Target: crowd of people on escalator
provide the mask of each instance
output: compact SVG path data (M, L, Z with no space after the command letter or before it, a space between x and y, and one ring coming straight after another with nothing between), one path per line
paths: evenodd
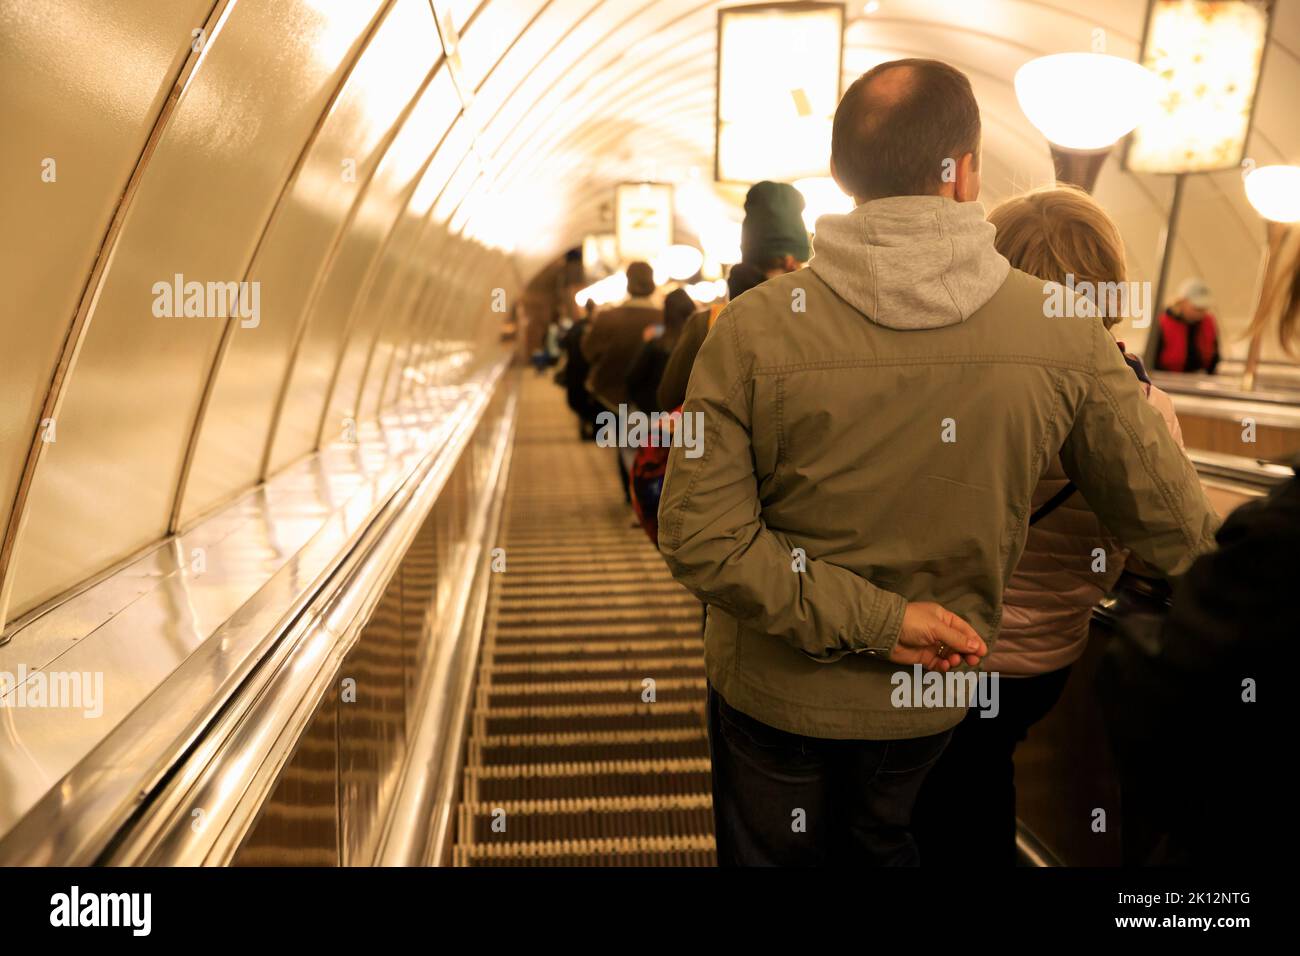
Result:
M678 448L619 447L619 478L676 578L706 605L705 652L717 851L721 865L939 865L973 869L1016 862L1015 750L1057 702L1088 643L1094 608L1109 594L1130 612L1107 642L1095 687L1120 775L1125 861L1134 864L1255 863L1295 828L1282 803L1276 702L1292 623L1286 595L1300 565L1300 480L1219 519L1184 451L1173 404L1116 334L1126 314L1092 290L1128 282L1121 233L1098 202L1070 185L1033 190L986 211L981 202L980 111L963 73L933 59L881 63L848 87L834 118L830 168L855 209L819 218L810 244L799 191L784 183L758 182L746 196L741 261L729 271L728 302L699 307L679 288L656 304L653 271L643 262L628 267L628 301L588 315L566 333L561 379L586 437L595 436L600 413L630 409L703 415L702 454ZM1159 368L1215 371L1219 339L1204 283L1191 281L1157 322ZM1287 347L1300 338L1300 270L1280 305L1279 335ZM978 695L954 702L952 690L977 687ZM1065 287L1077 301L1058 311Z

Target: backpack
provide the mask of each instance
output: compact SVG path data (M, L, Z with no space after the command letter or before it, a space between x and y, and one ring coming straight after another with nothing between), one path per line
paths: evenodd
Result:
M661 442L658 446L652 445L647 438L647 444L638 449L629 473L629 488L632 505L638 521L657 548L658 530L657 515L672 442ZM672 434L682 414L682 405L669 412L667 418L669 424L668 435ZM708 330L712 329L723 308L722 304L715 304L709 308Z

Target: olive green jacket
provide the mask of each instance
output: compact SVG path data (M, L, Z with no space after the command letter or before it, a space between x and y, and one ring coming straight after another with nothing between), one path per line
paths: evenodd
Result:
M992 248L993 232L979 205L929 196L869 202L848 215L820 219L811 268L770 280L731 303L710 331L693 365L684 412L703 416L703 453L673 448L659 510L659 545L675 577L709 606L705 640L707 677L732 706L780 730L826 738L893 739L933 734L954 726L966 711L958 707L897 706L891 653L907 601L935 601L963 617L992 645L996 642L1004 588L1024 546L1033 490L1055 455L1110 531L1144 560L1166 573L1178 573L1212 545L1218 522L1191 466L1098 319L1048 317L1048 286L1014 269Z

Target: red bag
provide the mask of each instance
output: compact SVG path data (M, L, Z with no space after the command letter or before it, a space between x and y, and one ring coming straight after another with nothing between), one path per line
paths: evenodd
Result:
M629 477L630 496L637 519L652 541L657 545L658 527L657 514L671 446L671 442L661 441L658 446L651 445L643 446L637 451ZM708 330L712 329L723 309L722 303L715 303L709 309ZM680 421L683 406L679 406L670 413L670 436Z
M653 543L657 544L658 527L657 516L671 445L662 441L658 446L648 444L638 449L629 475L629 487L633 508L639 522ZM675 425L680 418L681 407L672 412L669 421Z

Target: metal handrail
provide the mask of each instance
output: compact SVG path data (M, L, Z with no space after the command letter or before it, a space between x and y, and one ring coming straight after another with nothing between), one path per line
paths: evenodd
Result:
M456 611L434 646L452 650L434 661L418 694L417 720L408 751L417 757L404 765L375 862L387 866L441 865L447 859L455 821L452 810L457 792L470 708L473 683L486 614L490 573L485 553L487 543L495 539L504 509L506 486L514 447L517 395L512 395L498 438L497 464L488 484L494 491L481 523L470 535L470 553L463 564L469 572L461 575L464 596L451 600Z
M309 607L295 639L282 642L190 754L178 766L127 831L120 835L104 862L116 865L229 865L271 795L282 771L379 601L479 425L492 393L485 389L446 444L411 477L368 530L366 538L348 557L326 596Z
M377 503L346 551L332 556L328 571L301 586L308 589L278 610L279 623L265 631L266 608L232 617L20 819L0 841L0 861L15 864L85 864L147 856L189 862L222 858L236 848L219 837L245 831L257 812L256 796L272 785L300 730L314 711L315 683L303 680L314 662L321 670L350 648L376 600L374 582L386 581L475 431L506 369L503 361L489 369L459 408L459 419ZM221 767L205 763L220 757L243 761L248 778L237 785L222 771L222 779L239 790L240 801L189 805L205 810L201 826L183 825L194 841L162 843L178 793L211 778ZM194 707L193 675L212 667L217 654L230 673L215 694ZM243 753L226 747L236 733L253 749ZM281 673L280 665L291 661L300 668L296 675ZM233 649L246 647L237 661L227 660ZM263 627L250 637L249 626ZM252 761L254 751L265 759Z
M1016 825L1016 850L1018 865L1037 867L1061 867L1065 865L1061 859L1024 823L1017 818Z
M1148 373L1154 385L1173 396L1191 396L1294 406L1300 406L1300 390L1283 389L1247 390L1242 388L1239 379L1231 379L1224 376L1210 376L1197 374L1160 372L1153 371Z
M1271 462L1220 453L1188 449L1187 454L1201 477L1209 479L1222 479L1263 491L1267 491L1289 480L1295 474L1291 468Z

